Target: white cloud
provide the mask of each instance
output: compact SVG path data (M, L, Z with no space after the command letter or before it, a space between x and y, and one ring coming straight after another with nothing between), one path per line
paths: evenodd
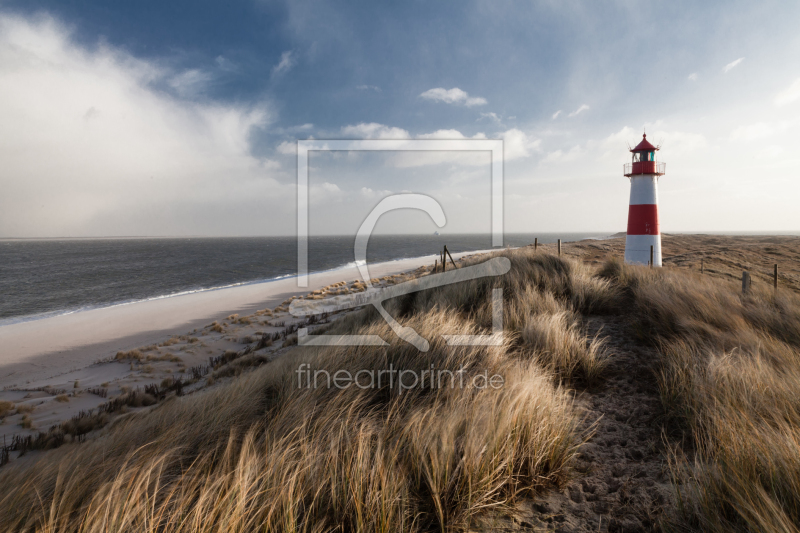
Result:
M197 69L191 69L175 75L170 78L167 83L171 87L182 97L194 97L202 93L213 77L210 73Z
M648 140L657 145L662 147L670 157L677 156L682 156L689 153L708 148L708 141L704 135L697 133L680 131L656 130L648 133Z
M582 104L580 107L573 112L569 114L569 117L573 117L576 116L584 111L588 110L591 108L586 104Z
M377 123L358 123L360 124L344 126L341 130L342 134L347 137L354 139L409 139L410 135L408 131L395 127L391 127Z
M784 150L781 146L775 145L771 145L766 147L759 151L756 155L757 158L771 160L782 154Z
M4 169L0 179L0 233L6 236L236 234L251 227L261 234L270 230L255 207L266 200L275 202L278 210L292 194L292 188L280 184L274 162L257 159L250 152L250 131L270 123L270 110L264 106L243 106L200 103L160 91L153 86L180 79L180 75L162 66L141 60L103 43L88 49L74 43L68 31L53 18L0 15L0 154Z
M729 63L723 67L723 72L726 73L740 64L745 58L741 57Z
M278 76L283 74L289 70L294 66L295 62L292 51L290 50L282 53L281 58L279 62L272 70L272 76Z
M356 87L357 89L362 90L369 90L377 92L381 92L381 90L378 86L370 85L363 84Z
M297 142L284 141L279 144L277 148L278 152L285 155L297 155Z
M531 151L539 151L541 146L541 139L531 139L525 132L515 128L513 128L501 134L504 140L504 160L509 161L515 159L522 158L530 156Z
M343 200L346 195L344 191L342 191L338 185L326 181L320 184L314 184L309 187L309 200L312 205L322 205L334 202L339 202Z
M687 79L691 81L697 81L698 77L698 75L696 72L690 74Z
M760 122L752 124L738 127L731 132L730 137L731 141L751 141L767 137L773 134L773 128L768 124L764 122Z
M785 90L781 92L776 96L774 101L775 105L780 106L788 104L800 99L800 79L797 79L792 85Z
M374 199L383 198L392 194L392 191L386 190L380 190L376 191L368 187L362 187L359 192L361 196L367 199L374 200Z
M489 113L480 113L480 119L485 118L490 119L500 124L501 120L501 119L496 113L492 112L487 112Z
M610 146L615 146L621 143L630 143L630 141L635 140L637 135L636 131L632 127L625 126L618 132L610 135L604 139L604 143Z
M562 163L577 160L583 153L581 147L576 145L568 151L558 150L548 153L542 161L544 163Z
M233 72L239 69L238 68L237 65L228 59L221 55L215 59L216 66L221 70L228 72Z
M555 120L562 112L562 110L558 110L552 115L552 119Z
M470 107L478 105L484 105L488 103L486 99L481 97L470 97L468 93L459 88L455 88L447 90L443 88L433 88L422 93L419 97L434 101L438 101L450 104L461 104Z
M443 129L430 133L417 135L417 139L438 139L451 140L474 139L486 139L486 135L480 132L471 137L467 137L459 131L454 129L449 129L445 130Z

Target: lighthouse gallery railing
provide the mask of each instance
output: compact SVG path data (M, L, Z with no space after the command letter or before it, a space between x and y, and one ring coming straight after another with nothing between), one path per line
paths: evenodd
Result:
M642 174L652 174L661 175L665 174L665 169L666 163L649 161L641 161L643 162L628 163L624 164L624 170L623 175L628 176Z

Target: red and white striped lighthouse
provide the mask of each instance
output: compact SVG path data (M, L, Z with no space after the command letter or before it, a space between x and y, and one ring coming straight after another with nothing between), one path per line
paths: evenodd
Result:
M625 263L649 265L651 258L651 246L653 267L662 265L660 232L658 214L658 195L657 188L658 178L665 173L665 163L656 162L656 152L660 149L648 142L644 133L642 141L632 150L632 162L624 165L624 175L630 178L631 186L625 254Z

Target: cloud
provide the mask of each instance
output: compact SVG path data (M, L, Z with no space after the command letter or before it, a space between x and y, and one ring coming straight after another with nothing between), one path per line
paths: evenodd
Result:
M359 192L362 197L370 200L381 199L392 194L392 191L388 190L380 190L376 191L368 187L362 187Z
M238 70L238 66L234 63L228 59L221 55L216 57L215 62L219 69L228 72L233 72Z
M515 128L513 128L501 134L504 141L504 160L508 161L520 158L529 157L532 151L540 151L541 139L532 139L524 132Z
M558 150L548 153L542 161L544 163L562 163L577 160L583 153L583 149L579 146L576 145L568 151Z
M487 112L489 113L480 113L480 117L478 120L485 118L490 119L500 124L501 120L501 119L496 113L492 112Z
M484 105L488 103L486 99L481 97L470 97L468 93L458 88L455 88L447 90L443 88L433 88L424 92L419 96L425 99L442 102L449 104L455 104L464 105L468 107L479 105Z
M586 104L582 104L580 107L573 112L567 116L572 117L576 116L584 111L588 110L591 108Z
M358 123L360 124L346 126L341 129L342 135L352 139L409 139L410 135L408 131L395 127L391 127L377 123Z
M730 133L730 141L753 141L765 138L784 131L791 127L791 122L787 121L765 122L762 121L747 125L739 126Z
M285 155L297 155L297 143L295 142L284 141L279 144L277 148L278 152Z
M312 205L323 205L332 202L339 202L346 196L339 186L333 183L327 182L322 182L324 183L311 185L309 188L309 200Z
M698 75L696 72L690 74L687 79L691 81L697 81L698 77Z
M562 113L562 110L558 110L553 114L551 118L554 120Z
M381 92L381 91L380 87L372 85L367 85L363 84L365 85L358 85L356 88L359 90L368 90L377 92Z
M172 76L166 83L176 91L179 96L191 98L195 97L204 92L208 84L214 77L209 73L198 69L191 69Z
M295 63L293 56L293 52L290 50L282 53L281 58L279 62L272 70L272 76L274 77L282 75L293 67Z
M741 57L729 63L723 67L723 72L726 73L728 72L740 64L745 58Z
M672 130L653 129L652 132L648 132L648 140L662 147L670 157L679 156L708 148L708 141L704 135L697 133Z
M776 96L774 101L775 105L780 106L788 104L800 99L800 79L797 79L792 85L785 90L781 92Z
M273 162L255 157L250 150L250 133L271 123L271 112L266 105L245 106L202 103L158 89L171 81L192 79L161 65L143 60L103 43L87 48L75 43L67 29L53 18L0 15L0 142L4 170L0 178L0 234L7 236L177 235L184 234L226 235L270 231L258 207L270 201L281 213L294 188L280 184L284 178Z
M459 131L454 129L449 129L445 130L443 129L430 133L417 135L417 139L438 139L451 140L474 139L485 139L487 138L485 134L480 132L471 137L467 137Z
M772 135L773 130L766 122L761 122L739 127L731 131L730 139L733 141L751 141L763 138Z

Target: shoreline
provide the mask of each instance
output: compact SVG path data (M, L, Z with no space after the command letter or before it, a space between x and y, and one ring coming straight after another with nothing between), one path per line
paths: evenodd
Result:
M154 343L172 334L182 334L234 313L249 314L261 308L276 306L292 296L299 296L343 280L361 279L357 266L353 264L308 275L308 287L296 287L296 275L256 282L247 282L227 287L197 290L192 292L70 312L44 318L16 322L0 326L0 344L3 354L0 360L0 389L49 378L91 365L100 360L115 356L116 352ZM379 277L403 273L433 263L437 255L394 260L369 265L370 276ZM493 251L479 250L452 254L455 259Z

